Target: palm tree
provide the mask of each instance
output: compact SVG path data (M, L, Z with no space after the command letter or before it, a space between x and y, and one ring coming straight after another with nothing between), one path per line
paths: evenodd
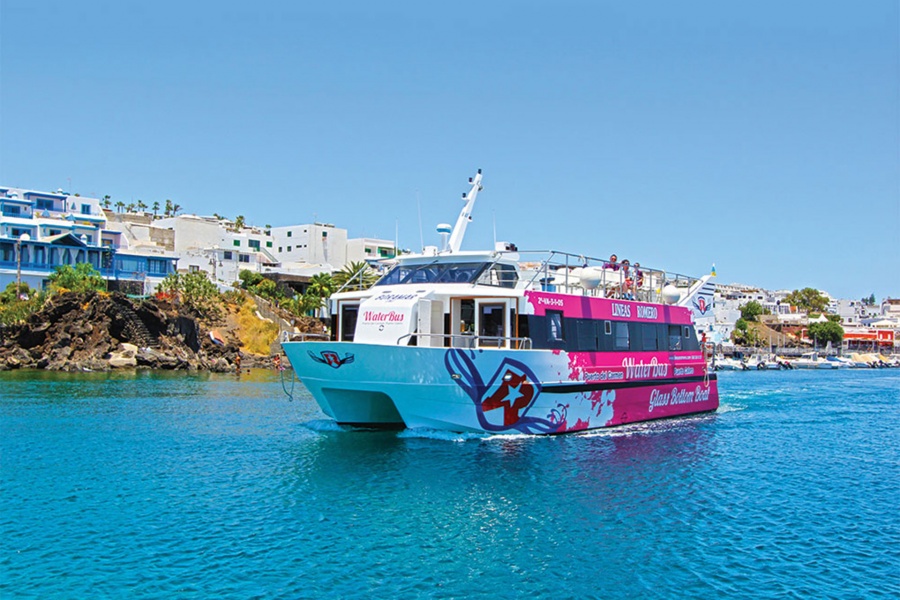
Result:
M303 296L302 303L307 311L314 310L318 310L325 306L325 302L334 292L336 288L332 276L327 273L318 273L310 278L308 286Z
M347 264L340 270L333 274L332 278L335 287L338 291L343 288L360 290L369 288L377 281L378 277L376 272L364 261L358 261Z
M318 296L324 300L332 295L336 289L334 280L331 274L327 273L318 273L310 278L306 293Z
M172 210L172 216L176 216L178 212L182 211L182 207L178 204L174 204Z
M170 199L166 199L165 204L164 216L169 217L169 216L173 216L172 212L173 210L173 204L171 200Z
M160 208L160 204L159 201L154 201L153 205L152 206L154 217L156 217L158 212Z
M245 217L242 215L238 215L234 222L234 227L235 231L240 231L244 228L245 224Z
M109 195L105 195L102 200L102 205L105 209L109 209L111 205L111 196Z
M125 203L122 201L118 201L114 204L117 210L117 212L122 212L122 210L125 206Z
M129 213L133 213L135 209L135 204L133 203L129 203L126 207L126 211Z
M137 202L137 209L142 212L143 212L149 207L143 201L139 199Z

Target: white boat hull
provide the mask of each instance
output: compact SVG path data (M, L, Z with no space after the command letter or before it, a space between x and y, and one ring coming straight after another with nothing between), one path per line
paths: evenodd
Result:
M650 356L644 363L632 366L617 353L570 354L551 350L478 350L379 345L341 342L287 342L283 347L297 374L326 414L343 424L364 424L368 426L420 427L461 432L552 434L576 431L715 410L719 406L715 375L706 375L702 353L681 357L677 367Z

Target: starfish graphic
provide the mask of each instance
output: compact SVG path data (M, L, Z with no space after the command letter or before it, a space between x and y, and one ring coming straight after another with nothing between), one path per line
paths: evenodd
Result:
M508 370L504 376L502 385L496 392L482 403L482 407L485 412L499 408L503 408L503 421L505 426L510 426L516 423L520 417L520 411L528 407L531 402L533 394L533 388L529 386L523 387L528 379L522 374L516 374Z

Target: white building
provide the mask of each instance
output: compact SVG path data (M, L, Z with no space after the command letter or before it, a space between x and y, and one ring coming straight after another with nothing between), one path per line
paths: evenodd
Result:
M330 224L315 223L271 228L271 238L274 244L273 251L282 263L290 263L312 265L327 265L336 270L347 264L347 231Z
M152 226L173 231L175 253L180 257L179 268L183 271L205 271L216 281L227 286L238 280L240 270L247 270L272 275L283 274L293 281L303 281L318 273L331 273L351 262L392 258L394 254L394 242L373 238L347 239L347 231L330 224L317 223L286 226L263 229L251 226L237 227L234 222L222 218L191 215L181 215L155 220Z
M88 263L106 279L110 290L120 289L132 293L150 293L168 273L175 272L177 257L167 249L132 244L122 231L109 227L107 216L98 199L84 197L59 190L53 193L0 186L0 287L5 288L7 284L18 280L36 289L44 289L58 266Z
M355 238L347 241L347 262L377 261L394 258L397 253L395 242L388 240L373 238Z
M244 269L261 273L267 268L278 267L280 260L272 254L274 243L269 232L253 227L236 227L233 222L220 218L192 215L180 215L155 220L154 227L174 231L174 250L180 256L179 268L183 271L206 271L212 280L229 286L239 279L239 272Z

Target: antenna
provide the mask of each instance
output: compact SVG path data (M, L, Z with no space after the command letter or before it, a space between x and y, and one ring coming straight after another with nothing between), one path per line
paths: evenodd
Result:
M493 232L493 240L494 246L492 247L496 248L497 244L496 223L496 212L492 210Z
M472 219L471 215L478 192L484 188L481 186L482 174L481 168L477 172L474 178L468 179L471 186L469 193L463 193L464 206L460 213L455 226L452 231L447 248L451 254L459 251L468 224Z
M420 248L424 251L424 237L422 223L421 206L419 194L419 190L417 188L416 193L419 225L420 235Z

